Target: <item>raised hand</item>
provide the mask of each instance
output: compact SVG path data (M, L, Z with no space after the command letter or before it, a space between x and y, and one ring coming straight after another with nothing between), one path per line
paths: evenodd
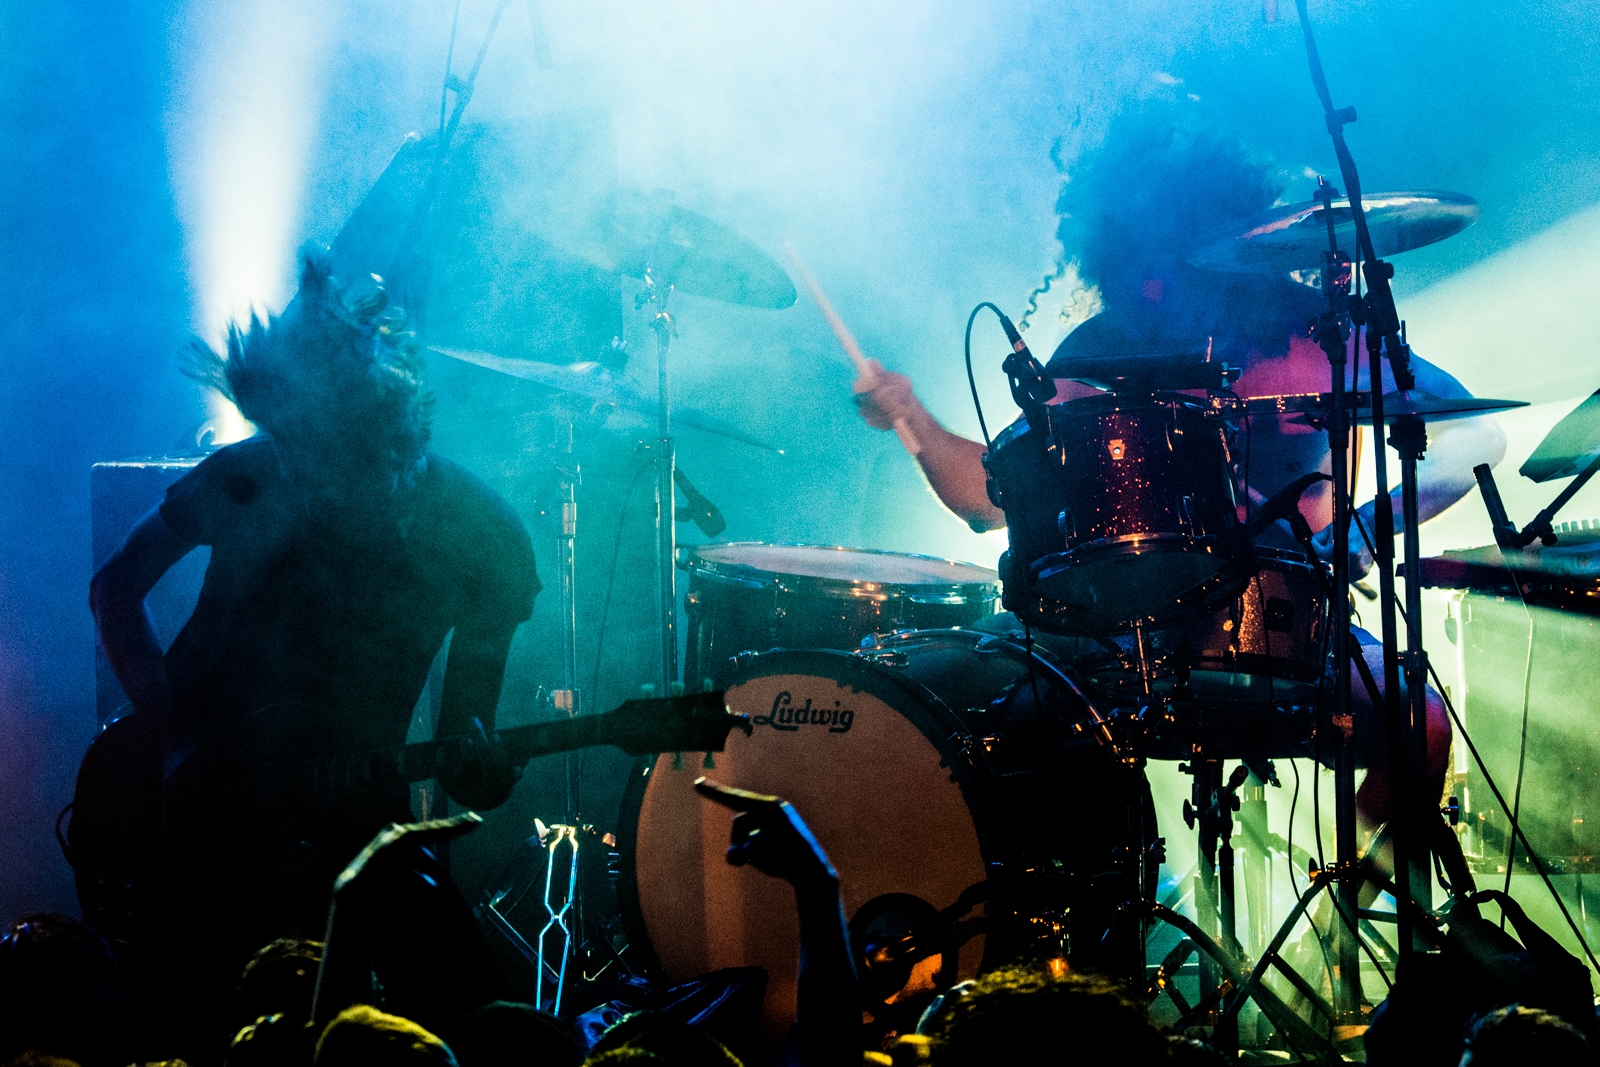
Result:
M796 1000L800 1067L834 1067L861 1063L862 1047L860 993L837 874L817 840L793 806L778 797L729 787L701 778L693 784L702 797L736 811L727 858L734 865L750 864L766 874L786 880L795 888L799 925L800 956Z
M886 371L877 360L867 360L853 385L854 399L862 416L869 425L880 430L894 429L896 421L909 419L917 414L920 404L915 395L911 379L903 374Z
M838 876L819 843L794 807L778 797L725 786L702 777L695 781L694 787L701 796L738 813L733 821L727 859L731 865L750 865L766 874L787 880L798 889L837 887Z

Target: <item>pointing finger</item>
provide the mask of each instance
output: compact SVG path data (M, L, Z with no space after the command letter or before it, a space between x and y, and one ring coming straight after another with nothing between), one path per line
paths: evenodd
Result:
M722 785L701 776L694 783L694 787L701 796L736 811L748 811L755 808L780 804L782 798Z

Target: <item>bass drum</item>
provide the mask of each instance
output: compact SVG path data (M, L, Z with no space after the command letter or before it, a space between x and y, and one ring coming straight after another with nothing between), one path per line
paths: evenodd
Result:
M735 657L714 680L732 710L752 715L753 735L733 734L715 760L669 754L640 762L625 795L620 825L621 899L630 942L659 976L676 983L723 967L759 965L769 974L762 1031L775 1044L793 1021L798 960L797 915L791 888L758 872L726 864L730 813L703 800L691 789L696 776L787 798L810 825L838 871L867 1004L880 1021L910 1016L934 991L1019 955L1070 957L1073 967L1142 975L1141 932L1103 937L1119 904L1155 886L1154 825L1145 779L1096 744L1093 731L1073 729L1087 717L1058 662L1012 638L952 629L896 634L856 653L778 650Z

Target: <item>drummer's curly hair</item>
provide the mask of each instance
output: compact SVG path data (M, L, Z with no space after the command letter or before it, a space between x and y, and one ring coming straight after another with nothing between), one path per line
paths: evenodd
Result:
M1174 112L1158 107L1126 113L1112 122L1101 145L1072 168L1057 200L1058 236L1081 279L1099 289L1105 309L1121 319L1149 316L1150 306L1142 290L1152 279L1164 280L1168 293L1159 311L1159 328L1154 331L1180 346L1204 345L1206 336L1228 334L1242 342L1281 345L1289 332L1306 325L1295 317L1306 304L1309 290L1283 275L1226 274L1200 271L1184 262L1199 237L1221 224L1269 208L1285 190L1284 173L1274 162L1227 135L1193 128Z
M188 376L215 388L236 404L242 415L278 441L319 439L331 446L319 450L359 469L382 468L403 483L410 483L421 466L430 431L431 397L423 386L419 346L402 310L390 305L380 279L347 287L334 276L329 252L309 245L301 250L300 290L282 314L263 319L253 311L247 324L229 323L225 355L196 339L188 348L182 369Z

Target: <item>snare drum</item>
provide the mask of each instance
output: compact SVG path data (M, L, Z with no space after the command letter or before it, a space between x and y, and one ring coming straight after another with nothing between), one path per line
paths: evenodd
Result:
M686 565L690 575L686 602L688 625L685 677L693 687L739 652L784 648L855 649L866 635L904 629L931 629L970 625L998 611L1000 590L997 571L934 557L844 547L753 543L703 544L692 549Z
M1238 516L1224 426L1203 401L1180 393L1108 394L1047 407L1049 426L1032 427L1024 416L996 436L986 460L996 504L1006 512L1011 547L1001 561L1006 604L1022 621L1048 631L1095 636L1128 632L1136 626L1160 626L1191 618L1237 596L1250 576L1251 552Z
M1142 934L1135 922L1103 936L1122 902L1155 888L1155 823L1146 782L1073 726L1084 714L1048 652L1029 654L1021 641L960 629L896 634L856 653L781 650L737 657L715 676L731 710L752 715L753 735L731 734L713 769L702 770L698 753L647 759L635 771L621 806L619 892L629 941L649 969L673 983L722 967L760 965L769 974L762 1031L775 1044L793 1021L798 958L794 892L780 880L725 862L731 814L697 796L691 784L700 773L728 785L784 796L803 816L838 871L867 1007L876 1015L919 1008L916 998L1021 954L1071 955L1072 965L1143 978Z

